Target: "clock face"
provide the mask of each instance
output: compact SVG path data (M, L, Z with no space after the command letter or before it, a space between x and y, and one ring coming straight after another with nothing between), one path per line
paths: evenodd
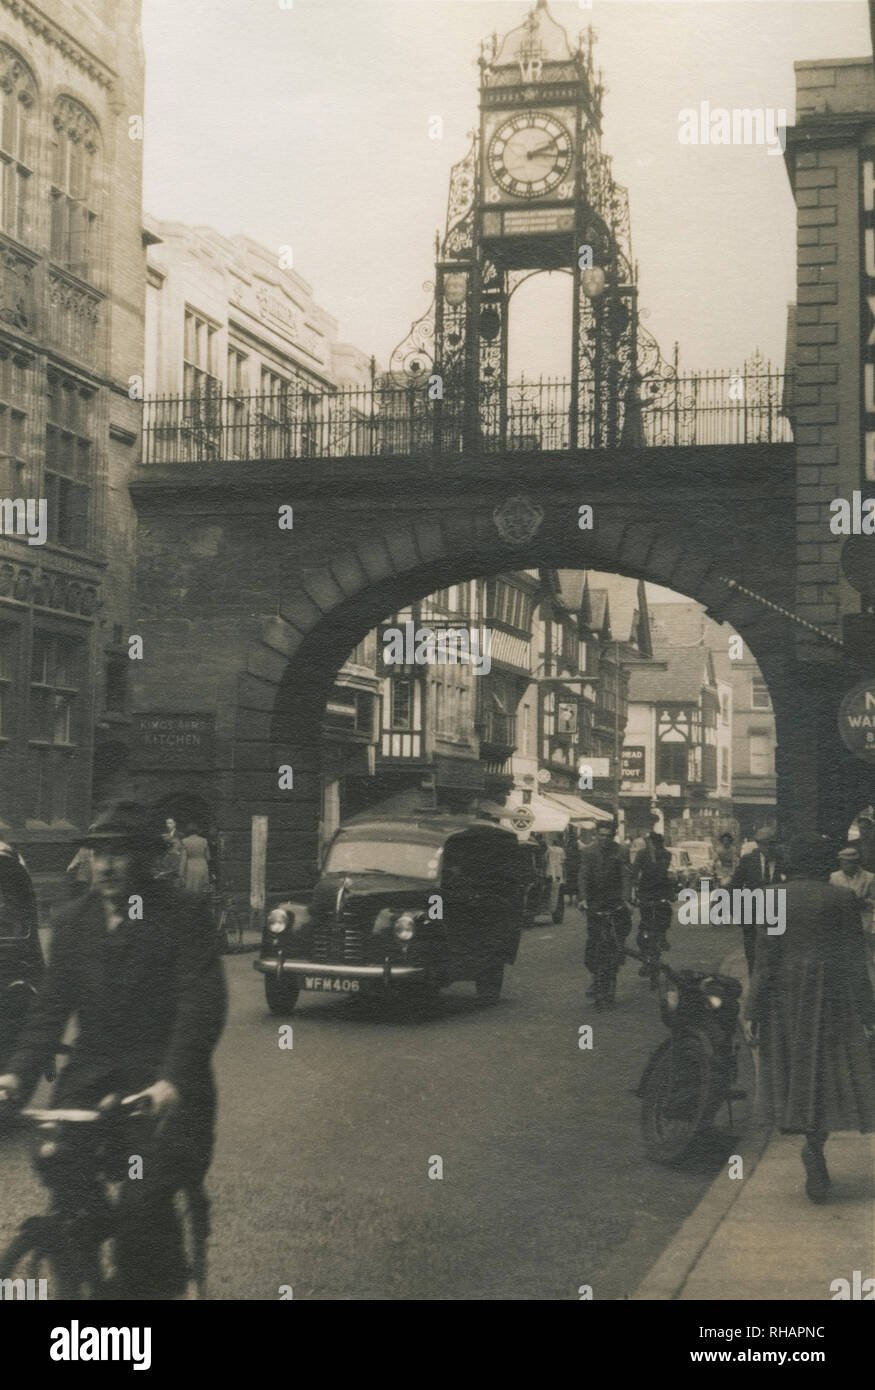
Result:
M572 138L566 126L554 116L544 113L529 112L515 116L503 123L494 134L488 149L488 165L495 183L508 194L523 198L541 197L552 190L567 177L572 163Z

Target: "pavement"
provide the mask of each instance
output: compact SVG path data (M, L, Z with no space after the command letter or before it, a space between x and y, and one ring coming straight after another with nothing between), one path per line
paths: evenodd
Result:
M875 1136L844 1132L830 1136L825 1152L832 1183L828 1202L816 1206L806 1198L801 1158L802 1136L784 1135L753 1126L737 1148L741 1166L730 1159L690 1216L686 1219L631 1297L636 1300L675 1300L680 1301L833 1300L847 1291L835 1281L846 1280L849 1298L861 1298L862 1282L875 1276ZM742 952L724 961L724 972L747 979Z

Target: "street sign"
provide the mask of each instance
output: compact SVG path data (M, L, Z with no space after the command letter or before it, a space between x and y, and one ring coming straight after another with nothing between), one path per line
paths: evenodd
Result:
M875 680L869 680L856 686L844 697L838 712L838 730L843 743L855 756L868 763L875 764Z
M510 818L510 823L514 829L521 832L530 829L535 820L535 815L527 805L522 805L515 808Z
M645 780L646 770L646 746L625 745L622 750L622 781L627 782L639 782Z
M578 774L582 775L584 768L588 768L590 773L593 778L605 779L611 777L611 763L609 758L605 757L589 757L581 760L578 769Z

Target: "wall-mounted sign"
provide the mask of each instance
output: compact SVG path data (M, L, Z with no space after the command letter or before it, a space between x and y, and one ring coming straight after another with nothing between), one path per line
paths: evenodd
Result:
M861 188L861 347L860 354L861 376L861 420L863 475L867 481L875 481L875 148L861 150L860 182Z
M134 768L175 768L208 769L214 765L215 719L213 715L148 712L134 714L131 735L131 763Z
M869 680L854 687L844 698L838 711L838 730L844 745L862 761L875 764L875 680Z
M622 753L622 771L621 775L624 782L643 782L646 778L646 750L644 746L630 746L623 746Z

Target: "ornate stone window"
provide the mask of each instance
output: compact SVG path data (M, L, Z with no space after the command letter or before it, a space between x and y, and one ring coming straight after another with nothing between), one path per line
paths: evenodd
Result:
M42 629L34 629L32 645L28 721L28 815L30 819L45 823L68 820L70 786L77 744L78 704L83 672L83 647L80 640Z
M32 73L15 52L4 44L0 44L0 229L22 242L30 237L29 203L32 185L33 153L36 137L36 86Z
M71 379L51 370L48 375L48 411L46 441L45 493L48 506L48 540L77 549L88 548L93 465L92 414L93 392Z
M87 110L72 98L61 96L55 104L52 122L51 218L51 257L56 264L86 280L95 280L98 258L98 217L96 209L98 192L100 144L98 126Z

